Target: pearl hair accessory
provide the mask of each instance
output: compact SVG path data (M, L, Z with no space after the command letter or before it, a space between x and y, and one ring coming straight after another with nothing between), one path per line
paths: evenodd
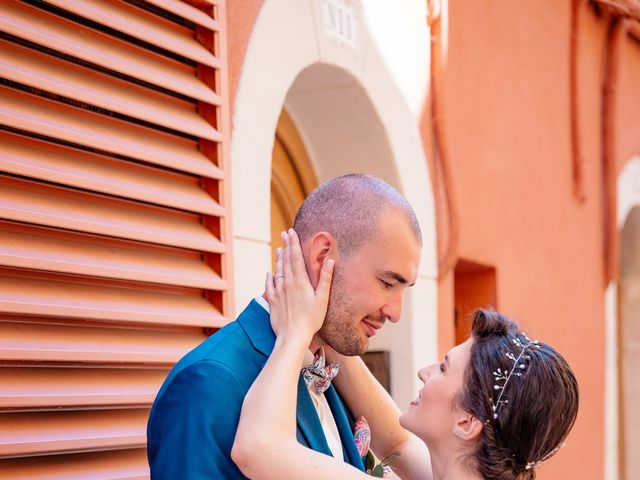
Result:
M521 349L517 357L511 352L505 353L506 357L513 361L513 366L509 371L498 368L493 373L495 381L493 389L500 392L496 401L494 402L492 397L492 404L493 418L498 419L498 410L501 405L508 403L508 399L502 399L506 387L513 375L521 377L527 366L526 361L530 360L530 355L525 355L525 351L530 348L540 348L537 341L533 341L523 334L526 343L516 337L512 341L516 347Z
M542 463L543 462L555 454L561 448L565 446L565 445L564 441L563 443L559 445L550 452L540 460L532 462L528 462L525 467L526 471L527 470L534 468L539 468L539 467Z
M513 375L521 378L528 365L528 361L532 358L524 353L529 349L541 348L537 340L530 340L526 334L522 334L524 341L517 337L511 341L520 351L517 357L514 353L510 352L505 353L506 357L513 361L513 366L509 371L498 368L493 372L495 383L493 389L495 391L500 391L499 395L495 402L493 400L493 393L491 401L494 420L498 418L498 411L500 406L508 403L508 399L502 399L506 387ZM526 462L525 470L535 469L539 468L542 463L556 453L561 448L565 446L564 441L540 460ZM488 425L490 420L485 420Z

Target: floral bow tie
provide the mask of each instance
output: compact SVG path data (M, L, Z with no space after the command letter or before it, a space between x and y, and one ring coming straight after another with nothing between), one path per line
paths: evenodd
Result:
M315 392L318 394L325 392L329 387L333 379L339 372L342 365L339 363L334 363L327 365L323 348L321 347L316 353L312 364L302 369L302 375L307 385L313 385Z

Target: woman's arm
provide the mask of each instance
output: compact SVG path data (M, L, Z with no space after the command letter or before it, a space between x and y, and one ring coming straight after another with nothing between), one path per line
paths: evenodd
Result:
M303 357L313 334L320 328L326 311L333 267L333 261L326 261L315 292L308 279L297 237L291 229L283 238L285 245L284 253L278 255L276 276L267 275L266 294L271 310L271 315L277 337L273 352L245 398L239 425L231 457L245 475L256 480L280 480L290 478L304 478L308 480L340 479L345 480L364 480L370 477L344 462L306 448L297 442L295 417L297 396L297 384Z
M400 410L387 392L371 373L360 357L346 357L341 355L329 348L325 348L328 362L338 362L343 364L340 374L336 376L333 382L355 418L364 416L371 428L371 450L379 459L383 459L395 452L400 452L400 456L394 458L391 468L401 479L432 480L432 475L429 452L424 442L403 428L399 423Z
M309 343L278 337L273 351L266 365L254 383L245 399L239 426L232 452L232 458L246 476L255 480L278 480L300 478L307 480L364 480L370 477L342 461L312 450L299 444L296 438L296 425L295 414L296 408L297 382L304 353Z

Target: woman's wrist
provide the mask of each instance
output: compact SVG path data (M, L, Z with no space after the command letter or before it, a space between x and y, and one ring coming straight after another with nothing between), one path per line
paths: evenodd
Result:
M283 332L279 334L276 340L276 345L282 348L288 348L296 350L303 350L307 348L311 340L312 335L310 335L304 332L290 332Z

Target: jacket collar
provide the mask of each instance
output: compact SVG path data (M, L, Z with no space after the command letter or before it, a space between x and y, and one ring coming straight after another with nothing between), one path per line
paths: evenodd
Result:
M272 329L270 323L269 314L256 300L252 300L242 313L238 317L237 321L246 333L250 341L255 349L267 357L272 353L276 338L275 334Z

